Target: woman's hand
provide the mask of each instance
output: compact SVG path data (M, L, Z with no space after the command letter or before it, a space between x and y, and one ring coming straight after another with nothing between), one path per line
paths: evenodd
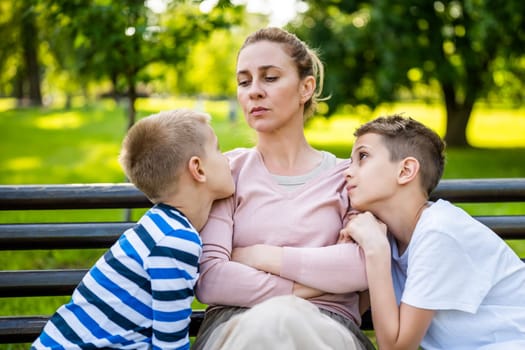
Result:
M312 288L301 284L296 282L294 282L293 290L293 294L296 296L306 299L311 298L318 297L326 293L318 289Z
M257 244L252 246L234 248L232 251L231 260L254 268L263 271L279 276L280 274L282 262L282 248L280 247L261 244Z
M231 260L272 274L279 275L280 273L282 258L282 248L279 247L261 244L251 246L234 248L232 252ZM294 282L293 289L293 294L304 299L318 297L327 293L321 290L307 286L297 282Z

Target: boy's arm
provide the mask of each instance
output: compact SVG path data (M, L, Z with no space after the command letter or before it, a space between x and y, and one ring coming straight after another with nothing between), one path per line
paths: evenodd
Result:
M417 308L403 303L399 307L396 301L391 272L391 257L390 246L386 234L386 226L378 221L371 213L363 213L353 218L348 224L344 231L360 244L364 251L369 288L372 316L377 341L381 349L418 349L420 343L429 326L435 311Z

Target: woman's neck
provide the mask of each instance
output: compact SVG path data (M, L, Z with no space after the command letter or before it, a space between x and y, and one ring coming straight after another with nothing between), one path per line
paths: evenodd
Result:
M277 175L292 176L305 174L311 171L320 164L323 158L322 153L309 145L305 138L296 141L289 139L274 140L271 142L266 142L259 140L256 149L260 154L266 167L270 173Z

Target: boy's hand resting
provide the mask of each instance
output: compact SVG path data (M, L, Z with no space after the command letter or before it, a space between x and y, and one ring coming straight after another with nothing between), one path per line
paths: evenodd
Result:
M355 241L366 253L377 248L382 249L389 246L388 240L386 235L387 233L387 226L379 220L372 214L369 212L364 212L358 214L352 215L345 228L340 231L340 235L339 242L344 242Z

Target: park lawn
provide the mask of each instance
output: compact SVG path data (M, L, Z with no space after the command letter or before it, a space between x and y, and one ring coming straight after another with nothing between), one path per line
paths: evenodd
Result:
M0 128L3 132L0 141L0 184L39 184L124 182L124 175L117 160L121 141L125 133L126 120L123 107L111 100L100 101L88 107L76 106L69 110L54 108L12 110L13 101L0 99ZM468 127L467 135L472 144L480 148L466 149L448 149L444 178L525 177L525 125L524 110L498 109L481 106L474 110L472 122ZM27 259L26 252L1 251L0 262L4 269L88 268L105 250L91 250L47 251L31 252L31 259ZM353 143L353 130L364 121L357 116L337 115L329 120L318 118L309 122L306 131L307 137L314 147L330 151L340 157L348 157ZM249 147L254 144L255 136L241 118L233 123L228 120L228 105L226 101L207 101L201 106L213 115L212 124L218 136L223 152L236 147ZM65 215L72 221L122 220L124 213L120 210L105 210L84 212L80 210L64 211L0 212L0 223L35 222L50 222L64 220ZM19 314L50 314L70 297L47 297L43 298L9 298L0 302L0 315ZM395 112L402 112L424 122L443 136L444 130L444 115L442 109L436 106L414 103L383 106L370 117ZM194 99L140 99L137 105L139 118L161 110L183 107L195 108ZM479 205L461 205L473 215L510 214L525 214L525 203L496 203ZM508 241L512 248L521 256L525 256L525 242ZM138 219L144 210L133 210L133 220ZM194 308L203 308L197 301Z

